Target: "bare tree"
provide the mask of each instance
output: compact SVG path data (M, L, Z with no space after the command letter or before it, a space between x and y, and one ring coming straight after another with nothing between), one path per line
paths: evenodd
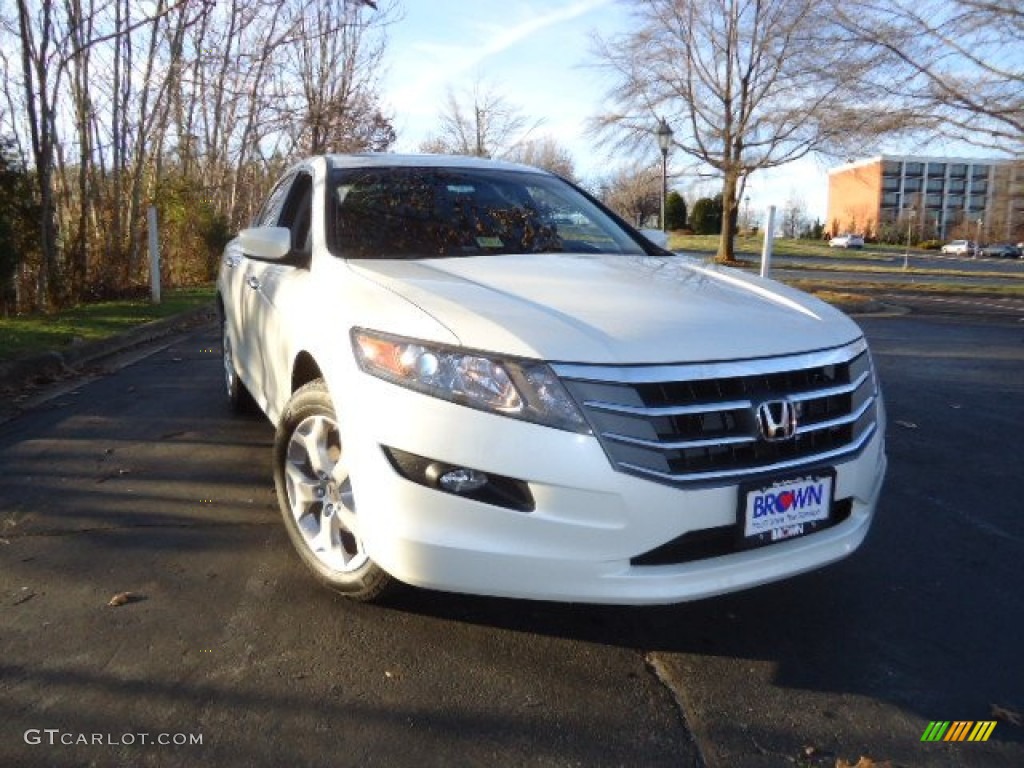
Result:
M722 179L723 221L717 259L732 262L739 201L750 173L789 163L811 152L905 128L911 113L892 102L884 110L864 108L875 94L866 89L867 75L890 62L875 49L870 54L831 20L828 5L817 0L629 0L635 16L629 31L609 40L596 40L595 52L599 65L614 76L608 99L611 109L594 120L594 129L617 149L655 148L654 132L660 117L666 118L675 131L673 147L701 170L708 170Z
M569 180L576 180L575 165L571 152L564 146L558 143L553 137L546 136L541 138L528 140L518 145L508 153L507 159L547 170Z
M502 159L510 157L524 141L528 139L530 133L541 125L541 120L531 122L518 108L511 104L494 89L477 80L471 90L459 97L452 88L448 89L446 103L439 116L440 129L438 134L427 139L421 145L422 151L469 155Z
M61 84L61 68L53 66L58 58L61 33L53 0L41 0L37 8L23 0L17 0L17 31L20 38L21 69L25 116L31 139L32 161L39 198L39 234L42 259L35 288L35 303L43 309L56 301L56 281L61 266L58 245L57 211L53 188L53 177L57 142L56 107Z
M845 31L859 39L866 49L877 50L901 64L902 76L875 83L881 91L897 91L921 112L935 118L930 127L947 137L1019 155L1024 153L1024 57L1021 52L1024 41L1024 5L1018 0L843 0L834 4L834 15Z
M807 223L806 202L793 190L782 209L781 226L784 237L797 238L805 227Z
M621 168L601 183L599 194L603 202L636 227L642 227L660 212L661 172L660 166L643 166L635 165Z
M298 122L299 135L293 139L304 153L319 154L328 151L384 151L394 142L395 134L390 122L381 112L376 87L376 65L382 54L384 43L381 31L395 16L395 3L367 10L364 3L350 0L331 0L315 3L298 19L298 35L294 46L298 55L294 64L284 70L282 98L289 106L298 102L303 119ZM292 93L288 85L291 81L301 84L301 93Z

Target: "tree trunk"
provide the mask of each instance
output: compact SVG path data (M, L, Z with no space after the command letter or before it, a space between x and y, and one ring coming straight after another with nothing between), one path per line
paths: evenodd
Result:
M719 263L732 263L736 261L734 246L737 217L737 199L738 173L731 169L726 171L723 183L722 200L722 222L720 239L716 259Z

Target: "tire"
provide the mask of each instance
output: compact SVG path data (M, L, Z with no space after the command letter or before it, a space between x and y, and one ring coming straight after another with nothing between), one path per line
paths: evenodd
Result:
M323 379L318 379L297 390L288 403L275 435L273 454L275 484L280 511L291 542L300 558L321 583L351 599L366 602L376 601L393 591L397 582L368 557L357 534L358 520L335 410Z
M234 364L232 347L228 333L226 319L222 310L221 315L221 341L224 382L229 406L234 413L241 414L249 414L257 411L257 404L246 387L241 381Z

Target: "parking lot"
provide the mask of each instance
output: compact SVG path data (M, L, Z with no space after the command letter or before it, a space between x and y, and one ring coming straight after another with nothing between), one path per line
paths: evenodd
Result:
M678 606L644 609L556 605L409 591L385 606L352 605L315 585L292 553L274 507L270 469L271 426L259 418L233 419L222 402L219 349L213 327L174 340L133 365L81 384L65 385L46 401L0 426L0 712L0 765L579 765L752 766L856 764L861 757L906 766L1018 766L1024 764L1024 729L1010 722L1024 712L1019 640L1024 634L1024 526L1019 486L1024 408L1024 321L1013 315L912 315L861 318L879 366L888 407L890 470L876 525L861 551L827 570L742 594ZM921 743L929 721L998 721L986 743Z

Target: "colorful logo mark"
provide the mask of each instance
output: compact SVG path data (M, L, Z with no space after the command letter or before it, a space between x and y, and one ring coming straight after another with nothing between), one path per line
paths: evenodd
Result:
M921 742L952 741L987 741L995 728L996 721L933 721L928 724L921 738Z

